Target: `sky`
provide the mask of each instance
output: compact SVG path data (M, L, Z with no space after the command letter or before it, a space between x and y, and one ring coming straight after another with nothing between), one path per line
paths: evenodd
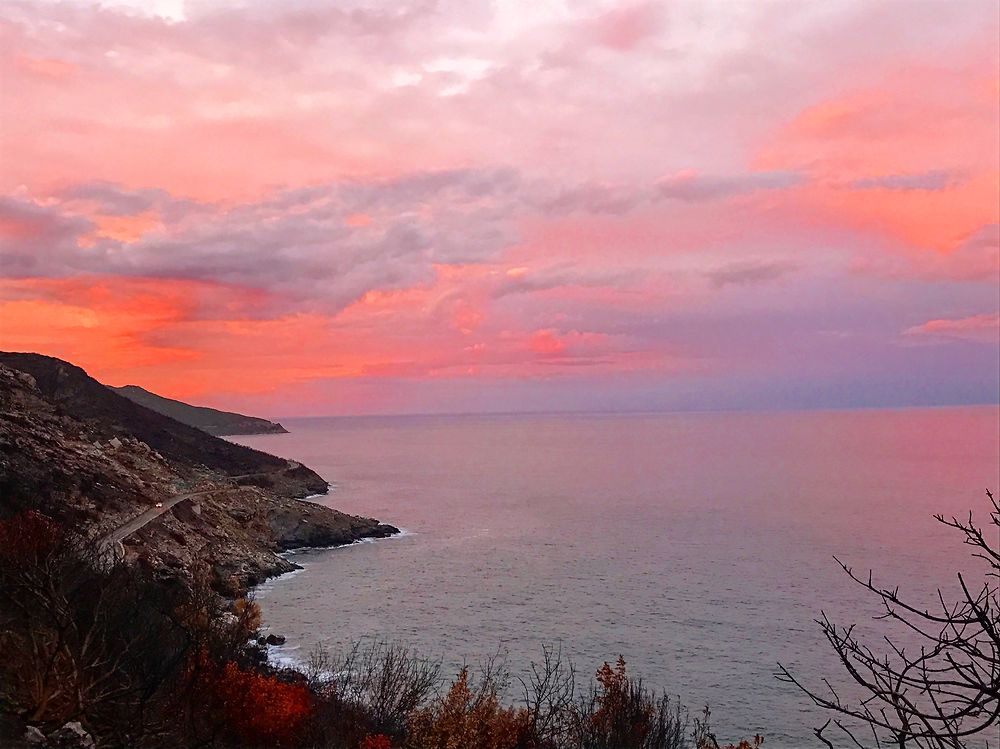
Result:
M993 0L557 2L553 0L375 2L152 0L101 3L4 0L0 10L0 349L37 351L70 360L108 384L134 384L192 402L268 415L595 410L783 409L997 403L1000 377L1000 5Z

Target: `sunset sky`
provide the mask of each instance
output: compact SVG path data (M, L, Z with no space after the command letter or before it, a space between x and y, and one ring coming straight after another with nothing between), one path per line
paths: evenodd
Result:
M167 396L267 415L556 410L771 408L987 403L998 401L1000 310L1000 5L995 1L574 2L457 0L404 3L252 0L240 3L174 0L92 3L4 0L0 13L0 349L39 351L73 361L108 384L136 383Z

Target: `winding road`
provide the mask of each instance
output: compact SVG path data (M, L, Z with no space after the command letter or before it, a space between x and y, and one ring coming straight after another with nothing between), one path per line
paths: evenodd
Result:
M123 541L131 535L172 509L175 505L192 498L228 490L224 487L213 487L215 488L177 494L146 510L115 529L97 538L97 544L102 553L111 553L113 561L121 561L124 557L124 550ZM229 477L234 481L238 481L258 476L269 475L273 472Z
M98 538L97 542L98 548L104 550L101 554L110 553L114 561L121 561L124 557L124 550L123 541L128 537L165 513L181 502L196 497L218 492L219 488L196 491L179 494L165 500L158 506L151 507L117 528Z

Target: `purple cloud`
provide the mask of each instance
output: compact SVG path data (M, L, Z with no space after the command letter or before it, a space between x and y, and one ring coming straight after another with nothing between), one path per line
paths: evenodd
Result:
M63 203L45 204L10 198L0 199L0 218L16 230L0 246L0 263L8 277L62 277L80 273L107 275L178 278L237 285L272 292L287 305L316 307L332 311L342 308L370 290L406 287L433 279L433 265L486 261L517 240L514 220L521 202L518 174L506 169L485 169L419 173L385 181L351 181L282 192L261 201L227 208L173 199L161 191L131 191L111 184L85 184L61 192ZM99 213L122 216L153 209L169 219L131 244L94 236L94 223L75 212L79 202L96 203ZM365 221L351 221L360 214Z
M665 177L657 181L656 190L659 197L690 202L711 201L766 190L778 190L796 186L804 181L804 176L793 172L757 172L728 176L699 175L693 172L683 172L678 174Z
M10 197L0 196L0 226L3 230L0 234L0 269L5 277L11 278L59 276L72 272L73 260L81 250L78 244L78 239L93 230L93 223L82 217L63 214L57 207L39 205L33 202Z
M590 183L560 190L553 194L540 198L538 207L543 211L549 213L564 213L579 212L591 214L624 214L642 204L648 197L642 191L620 186Z
M896 174L860 179L852 181L847 185L852 189L878 189L938 191L947 189L955 185L957 181L957 176L950 172L943 170L933 170L928 172L913 174Z
M777 261L751 261L735 262L709 272L705 274L716 288L720 288L730 285L749 285L772 281L787 275L797 269L793 263Z

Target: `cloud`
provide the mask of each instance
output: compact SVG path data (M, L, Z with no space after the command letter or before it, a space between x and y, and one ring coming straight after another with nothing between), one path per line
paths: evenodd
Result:
M798 197L798 209L828 223L882 235L891 241L907 245L916 254L931 250L952 252L960 240L984 224L997 223L1000 200L1000 134L997 129L995 62L1000 51L995 40L976 37L947 64L909 58L886 62L880 72L854 81L845 81L834 96L820 96L766 139L752 163L758 169L803 171L811 180Z
M962 318L950 319L934 319L909 328L904 331L904 336L938 339L940 341L956 340L995 344L1000 343L1000 312L990 314L980 314Z
M566 348L566 342L560 338L557 332L553 330L538 330L533 333L530 338L528 344L530 350L537 354L545 356L557 356L563 353Z
M756 172L727 176L701 175L694 171L689 170L662 178L657 182L656 191L660 198L691 202L712 201L767 190L780 190L796 186L803 182L803 176L794 172L775 171L769 172Z
M962 281L1000 281L1000 224L993 223L982 226L963 239L953 251L944 256L934 255L926 261L925 266L932 276Z
M93 230L93 223L82 217L64 214L55 207L39 205L31 201L10 197L0 196L0 269L6 277L16 277L63 275L69 270L67 265L79 250L78 239Z
M592 22L591 31L594 38L600 45L623 52L631 50L647 39L657 36L660 31L662 9L657 3L648 1L614 8L598 17Z
M956 175L944 170L933 170L928 172L913 174L895 174L857 179L848 183L849 188L862 190L871 189L939 191L947 189L955 184L957 180Z
M150 189L142 190L130 190L108 182L92 182L77 184L57 192L56 196L61 200L67 202L77 201L93 204L98 212L106 215L119 216L134 215L148 210L158 203L168 199L167 193L161 190Z
M495 299L510 295L535 292L567 287L612 288L620 291L642 279L645 275L640 269L600 268L584 268L568 263L562 263L535 269L530 269L521 267L509 269L492 284L491 294Z
M667 390L679 368L726 371L726 392L747 394L747 371L779 388L792 372L834 391L850 376L904 380L930 364L944 394L959 377L992 378L987 347L888 346L919 321L994 309L998 262L995 4L888 3L706 3L698 0L535 3L325 0L117 0L99 3L11 0L0 5L0 79L19 112L0 129L0 270L9 280L0 334L23 345L51 343L88 366L197 356L198 382L190 376L191 357L121 378L219 392L276 388L275 407L290 402L288 383L392 373L426 381L486 372L530 390L534 378L567 375L559 367L588 369L594 394L619 387L620 401L644 405L623 373L646 367ZM335 399L297 404L303 410L339 408ZM875 273L851 273L847 264L858 260ZM945 339L913 332L909 341Z
M629 187L594 183L589 183L571 187L541 197L538 202L539 209L545 212L561 214L579 212L595 215L606 214L624 214L639 206L649 198L644 191Z
M65 278L80 275L181 279L266 291L274 311L301 308L338 311L370 291L400 289L433 281L436 267L492 262L520 239L519 221L527 213L616 214L641 200L640 191L590 184L563 186L547 181L526 182L516 169L486 168L411 173L388 179L356 179L274 192L257 201L225 204L191 201L154 188L138 190L107 182L89 182L62 188L51 199L39 201L20 196L0 200L0 264L9 278ZM634 270L581 267L557 262L520 274L491 277L486 295L494 297L558 287L619 287L637 277Z
M1000 284L1000 224L991 223L982 226L960 239L956 246L945 252L901 253L884 253L870 252L858 255L850 266L850 272L895 280L915 279L925 282L960 282L964 284Z
M394 179L369 181L353 180L281 192L260 201L225 207L173 199L160 191L132 191L110 184L86 184L61 191L63 203L41 204L29 200L5 198L0 204L0 218L6 228L0 247L0 263L8 277L64 277L82 273L132 277L186 279L258 289L271 293L276 304L339 310L372 289L402 288L432 280L434 265L486 261L517 240L515 217L520 203L518 174L504 168L416 173ZM81 201L94 203L98 212L117 214L154 210L169 216L169 220L128 243L93 233L94 223L76 212ZM364 223L355 220L362 211L369 217Z
M752 285L772 281L787 275L795 270L797 266L789 262L777 261L751 261L735 262L705 273L708 278L717 289L730 285Z

